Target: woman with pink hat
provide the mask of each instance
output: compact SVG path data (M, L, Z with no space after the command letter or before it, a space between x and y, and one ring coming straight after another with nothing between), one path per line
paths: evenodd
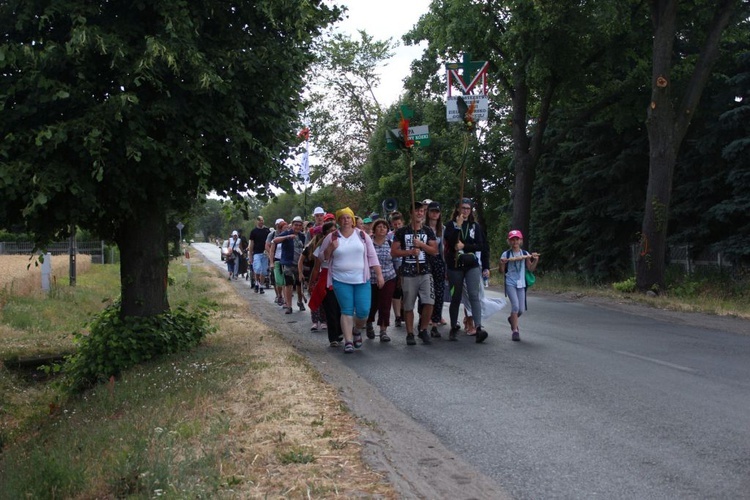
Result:
M511 328L513 341L520 341L520 336L518 320L526 308L526 270L533 271L537 268L540 259L538 253L530 253L522 249L523 236L520 230L511 230L508 234L508 242L510 249L501 254L499 269L500 273L505 275L505 292L511 304L511 314L508 318Z

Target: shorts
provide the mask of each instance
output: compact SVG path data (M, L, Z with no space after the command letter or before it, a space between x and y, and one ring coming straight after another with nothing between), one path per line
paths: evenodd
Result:
M253 272L258 275L265 275L268 270L268 256L264 253L257 253L253 255L253 260L252 262Z
M285 280L282 268L280 261L274 261L274 271L273 273L275 281L275 286L279 287L284 286Z
M284 283L287 286L296 286L300 284L298 269L298 267L294 265L283 265L282 268L283 269Z
M341 315L350 316L355 316L359 319L365 320L369 315L371 304L371 283L352 284L344 283L333 280L333 288L341 311Z
M404 311L413 311L417 297L423 305L434 305L435 301L433 279L431 274L425 274L411 277L402 277L403 302L403 307Z
M521 316L525 308L526 302L526 288L517 288L513 286L506 284L505 288L506 294L508 298L511 305L511 313L516 313Z

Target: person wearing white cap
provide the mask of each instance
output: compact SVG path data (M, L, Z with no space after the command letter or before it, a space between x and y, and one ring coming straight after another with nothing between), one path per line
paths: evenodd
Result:
M314 220L312 225L308 227L305 231L305 237L307 242L311 241L313 236L312 229L314 227L318 227L322 228L324 222L324 218L326 213L322 206L316 206L313 211L313 216Z
M228 246L229 248L229 252L226 259L228 272L229 273L228 280L237 279L239 267L239 260L241 256L239 235L237 230L232 231Z

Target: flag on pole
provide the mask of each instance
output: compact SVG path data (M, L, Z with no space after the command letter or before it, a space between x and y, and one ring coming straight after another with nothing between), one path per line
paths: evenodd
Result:
M297 174L305 183L309 183L309 137L310 131L308 127L304 127L298 134L298 138L305 138L305 150L302 161Z
M305 183L309 183L309 153L308 144L306 141L306 146L303 158L298 172L298 176L303 179Z

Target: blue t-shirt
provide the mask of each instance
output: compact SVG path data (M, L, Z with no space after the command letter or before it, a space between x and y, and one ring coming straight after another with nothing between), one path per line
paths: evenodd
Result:
M294 238L289 238L285 239L280 243L282 251L281 252L281 257L279 261L282 265L296 265L300 254L294 250L297 245L301 249L304 245L304 234L300 233ZM288 230L277 235L281 237L295 234L293 230ZM294 258L296 253L296 259Z

